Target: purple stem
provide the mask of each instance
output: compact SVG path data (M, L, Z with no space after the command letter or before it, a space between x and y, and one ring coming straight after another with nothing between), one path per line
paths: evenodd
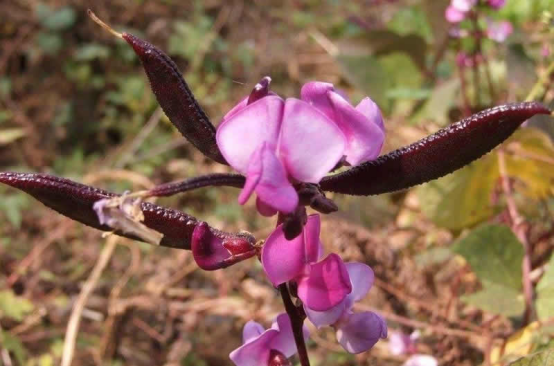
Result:
M278 287L287 313L291 321L292 329L299 356L300 361L302 366L310 366L310 363L304 339L303 330L303 325L304 317L300 313L297 307L293 303L288 290L286 283L283 283Z
M208 186L226 186L239 188L243 187L246 179L244 176L237 174L233 174L215 173L183 180L183 181L162 184L151 189L147 193L148 196L157 197L161 197L170 196Z

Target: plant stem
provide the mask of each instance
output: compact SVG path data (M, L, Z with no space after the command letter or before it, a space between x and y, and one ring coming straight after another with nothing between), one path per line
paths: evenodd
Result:
M554 60L547 68L543 74L537 81L530 92L525 100L526 101L532 101L536 99L537 98L542 86L547 83L548 79L549 79L551 74L554 73Z
M531 247L527 236L525 223L518 211L513 196L512 189L510 184L506 166L504 151L500 148L498 152L499 169L502 182L502 186L506 200L509 215L512 223L511 227L513 232L523 245L524 251L524 256L522 264L522 279L525 304L525 309L523 319L523 326L527 325L530 321L533 314L533 293L532 280L530 276L531 270Z
M304 339L303 330L303 324L304 318L299 311L292 301L289 291L285 282L279 286L279 290L287 313L291 321L291 323L295 341L297 348L301 365L306 366L310 366L309 358L308 355Z

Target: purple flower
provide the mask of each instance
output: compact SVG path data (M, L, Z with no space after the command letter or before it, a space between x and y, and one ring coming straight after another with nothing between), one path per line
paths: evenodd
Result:
M498 22L488 21L487 31L487 36L491 39L495 41L500 43L504 42L513 31L513 27L511 23L507 21L502 21Z
M268 330L264 330L263 326L256 322L250 321L245 324L243 331L243 345L236 349L230 353L230 358L237 366L263 366L272 365L271 361L282 361L286 358L289 358L297 352L291 325L290 319L287 314L283 313L278 315L272 325ZM309 335L307 328L303 327L305 341Z
M477 0L452 0L450 4L447 8L445 12L445 16L448 21L452 23L458 23L465 19L469 11L477 4Z
M257 208L262 215L271 216L277 212L290 213L297 207L299 199L293 185L299 182L318 183L345 155L347 163L353 165L377 157L384 140L383 122L379 108L367 97L355 108L334 91L332 84L314 82L306 84L302 89L302 99L289 98L285 100L269 91L270 77L265 77L255 87L250 95L246 97L225 116L217 131L216 139L222 154L230 165L241 173L247 175L247 181L239 197L239 203L244 204L254 191L257 195Z
M505 5L506 1L507 0L488 0L488 2L489 6L497 10L501 8Z
M387 327L383 318L374 312L368 312L354 313L352 309L355 302L361 300L369 291L373 283L374 278L374 274L371 268L365 264L359 263L347 263L346 266L352 288L352 291L338 304L334 307L324 312L319 312L312 309L307 305L303 305L308 318L316 327L331 326L336 330L336 335L337 339L344 349L350 353L356 354L368 350L376 344L378 340L387 337Z
M330 254L322 260L318 261L321 257L322 251L322 246L319 239L320 227L320 215L310 215L301 235L290 241L286 240L283 230L283 225L279 225L267 239L262 250L261 262L270 281L276 286L289 281L296 281L298 288L298 296L304 304L314 310L321 311L328 310L341 302L351 292L352 288L346 267L341 258L335 254Z
M415 341L419 337L419 333L415 332L409 335L401 332L393 332L389 337L389 350L391 354L396 356L406 354L412 354L416 352Z

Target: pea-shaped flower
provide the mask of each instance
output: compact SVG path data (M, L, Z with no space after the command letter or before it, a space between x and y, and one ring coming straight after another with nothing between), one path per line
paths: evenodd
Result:
M302 182L316 184L344 158L347 164L355 165L378 156L384 140L384 134L382 118L379 109L368 97L355 108L340 95L334 91L332 84L315 82L306 84L302 89L302 99L289 98L285 100L269 91L270 78L266 77L257 84L252 93L225 115L216 135L218 147L228 163L239 172L247 176L246 183L239 197L239 203L244 204L254 191L257 195L257 208L261 214L271 216L277 212L290 213L298 206L298 195L293 185Z
M236 349L230 353L230 358L236 365L243 366L255 366L282 365L289 358L297 352L297 348L295 343L290 319L287 314L283 313L278 315L270 328L266 330L259 323L252 321L247 322L243 329L243 345ZM303 330L304 338L308 339L308 331L304 326Z

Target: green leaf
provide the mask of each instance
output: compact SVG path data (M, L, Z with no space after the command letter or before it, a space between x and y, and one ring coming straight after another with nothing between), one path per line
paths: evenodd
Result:
M491 201L492 194L500 177L498 166L498 154L493 152L461 169L447 176L423 185L417 189L422 212L437 225L456 231L476 225L492 216L497 208ZM522 213L534 208L529 202L542 200L551 196L554 192L554 171L553 166L554 146L548 136L542 131L532 128L526 128L517 130L505 145L507 153L505 157L508 176L515 180L514 191L520 199Z
M33 311L34 305L28 300L22 297L16 296L10 289L5 291L0 291L0 317L8 317L13 319L17 321L22 321L25 315L26 315Z
M95 59L105 59L109 57L110 53L110 49L106 46L95 43L90 43L79 47L75 55L75 59L79 61L91 61Z
M382 108L387 102L385 95L388 85L388 77L383 67L376 58L370 55L362 55L354 56L338 55L337 60L342 72L350 83L368 95Z
M536 302L536 307L539 319L544 320L554 317L554 256L552 256L547 266L547 268L536 288L537 297Z
M423 267L442 263L446 261L451 259L454 255L451 249L444 247L434 247L416 255L414 258L415 261L418 266Z
M37 44L43 52L49 55L55 55L60 51L63 46L63 39L59 34L55 33L43 32L39 32L36 37Z
M422 212L436 224L451 230L460 230L474 225L490 217L494 212L494 207L490 199L491 193L495 186L498 175L497 161L494 156L489 155L447 176L420 186L417 192Z
M490 282L482 281L483 289L470 295L463 295L460 299L464 302L480 309L494 314L498 314L510 317L514 317L522 315L525 307L522 293L511 288Z
M522 273L521 266L524 254L523 246L513 233L510 228L500 225L482 225L469 233L468 235L458 241L452 246L452 250L463 257L469 264L481 282L486 282L505 287L519 292L522 288Z
M426 58L427 42L420 36L415 34L401 35L389 30L375 30L362 33L355 36L344 38L338 42L339 51L341 55L375 55L373 56L386 55L398 52L404 53L409 56L418 67L422 70L426 70Z
M460 83L458 79L452 79L439 85L433 89L429 98L420 110L412 116L411 120L414 122L420 122L424 120L428 120L444 126L450 122L449 113L450 109L454 104L459 94L460 87Z
M510 364L512 366L550 366L554 365L554 349L547 350L531 354L525 357L521 358Z
M58 9L52 9L48 6L44 4L39 3L36 7L36 15L38 19L42 26L50 30L55 31L59 31L72 27L76 20L76 14L74 9L70 7L62 7Z
M21 342L17 337L12 335L8 332L0 329L0 346L4 347L13 354L20 365L25 365L26 360L27 356L27 351Z

